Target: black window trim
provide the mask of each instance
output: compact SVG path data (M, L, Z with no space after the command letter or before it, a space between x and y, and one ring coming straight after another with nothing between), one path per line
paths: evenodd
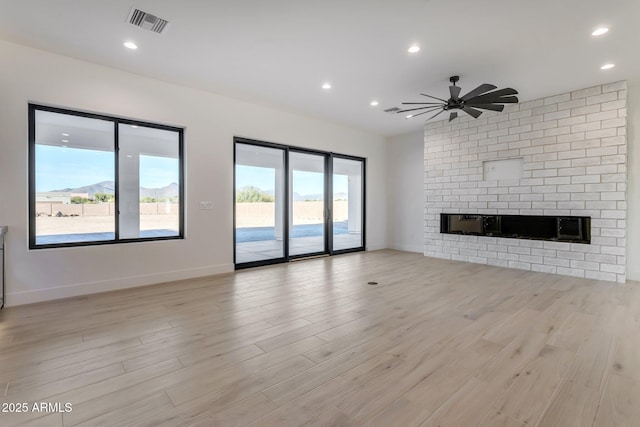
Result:
M81 111L32 103L28 103L28 204L29 224L28 237L30 250L93 246L171 240L183 240L185 236L185 208L186 202L185 198L184 143L184 134L185 128L108 115ZM109 240L47 244L36 244L36 216L35 165L36 128L35 117L36 111L43 111L109 121L114 123L114 160L115 164L114 173L115 213L114 217L115 225L114 240ZM179 231L178 236L171 236L119 239L119 128L119 124L132 125L177 132L178 133L179 173Z

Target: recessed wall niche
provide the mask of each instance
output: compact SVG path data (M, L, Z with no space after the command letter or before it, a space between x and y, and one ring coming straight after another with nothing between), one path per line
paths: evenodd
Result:
M524 159L522 157L510 159L487 161L483 162L483 177L485 181L510 180L518 180L523 178L523 173Z

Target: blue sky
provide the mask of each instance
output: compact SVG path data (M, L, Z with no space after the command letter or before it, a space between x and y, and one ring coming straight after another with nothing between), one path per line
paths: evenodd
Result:
M241 165L236 165L236 187L238 189L249 186L253 186L265 191L273 191L275 186L275 169ZM301 195L314 194L320 194L323 190L323 181L322 174L318 173L298 171L293 171L294 186L293 191ZM347 193L348 185L347 176L341 175L334 175L334 192L340 192Z
M41 192L86 186L105 181L114 181L114 152L59 147L59 146L38 145L36 147L36 191ZM149 156L140 156L141 186L147 188L161 188L174 182L179 183L178 159Z
M36 191L41 192L86 186L105 181L114 181L114 161L113 152L60 147L37 144L36 149ZM179 183L178 159L140 155L140 186L147 188L160 188L175 182ZM240 165L236 165L237 188L249 186L254 186L266 191L274 191L275 169ZM322 175L318 173L298 171L294 171L294 191L302 195L322 193ZM341 175L334 175L334 192L347 193L347 176ZM123 158L124 165L129 159Z

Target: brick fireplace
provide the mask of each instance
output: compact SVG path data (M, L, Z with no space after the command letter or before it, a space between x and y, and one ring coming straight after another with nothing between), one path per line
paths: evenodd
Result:
M485 112L480 118L461 117L452 122L440 121L426 124L424 149L425 169L425 256L596 279L621 282L625 281L627 151L626 130L626 82L617 82L514 105L507 106L502 113ZM591 244L440 233L440 216L444 213L498 215L571 216L591 218ZM487 174L487 163L502 160L514 160L520 169L505 176Z

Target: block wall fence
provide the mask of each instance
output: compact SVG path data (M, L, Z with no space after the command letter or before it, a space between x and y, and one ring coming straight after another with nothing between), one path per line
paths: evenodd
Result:
M424 141L425 189L425 256L603 280L622 282L626 280L626 214L627 158L626 115L627 82L617 82L509 106L501 113L484 112L480 118L460 117L452 122L440 121L426 124ZM440 234L440 213L591 216L591 244L576 244L572 243L444 234ZM524 165L521 179L491 181L483 179L483 162L522 157Z

